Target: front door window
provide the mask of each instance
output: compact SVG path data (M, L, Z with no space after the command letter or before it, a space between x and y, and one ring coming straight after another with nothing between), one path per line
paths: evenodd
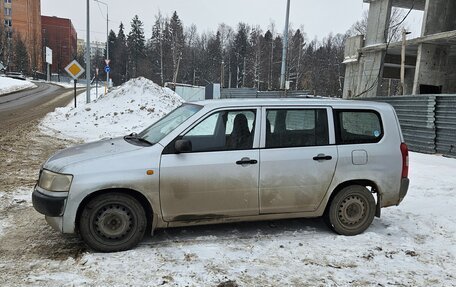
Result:
M229 150L245 150L253 148L254 132L254 126L256 114L256 110L229 110L215 113L205 119L183 136L182 139L186 139L192 141L192 152L224 151Z

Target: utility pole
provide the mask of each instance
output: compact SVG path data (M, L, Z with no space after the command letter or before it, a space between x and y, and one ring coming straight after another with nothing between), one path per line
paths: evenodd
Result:
M411 33L409 32L407 32L404 27L402 30L402 41L401 60L401 68L400 72L401 86L401 95L405 95L405 71L406 57L406 53L407 35Z
M106 29L106 36L107 34L106 43L106 65L109 66L110 59L109 58L109 13L108 4L104 2L98 0L94 0L95 2L100 3L106 6L107 11L106 18L106 24L107 22ZM109 83L109 77L110 71L106 72L106 77L105 94L106 96L107 92Z
M87 80L86 87L86 103L90 103L90 70L91 66L90 59L90 0L87 0L87 13L86 34L86 82Z
M287 4L286 17L284 33L283 38L283 45L282 60L281 73L280 84L280 88L285 91L286 63L287 59L288 43L288 34L289 20L290 4L290 0L287 0Z

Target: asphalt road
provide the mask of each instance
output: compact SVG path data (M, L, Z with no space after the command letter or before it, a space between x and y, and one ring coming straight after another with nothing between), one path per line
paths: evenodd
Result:
M74 94L74 90L47 83L36 83L37 88L23 91L7 95L0 96L0 131L9 130L17 126L43 117L48 113L53 111L57 107L66 106L73 98ZM82 89L78 89L78 94L84 90Z

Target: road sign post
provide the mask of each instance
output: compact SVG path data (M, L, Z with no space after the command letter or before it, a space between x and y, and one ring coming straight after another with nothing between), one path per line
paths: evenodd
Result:
M109 64L110 61L108 60L106 60L107 65L105 66L104 70L107 75L107 80L105 86L105 96L107 93L109 81L109 74L111 70Z
M76 109L77 105L77 95L76 91L77 83L77 79L74 79L74 106Z
M105 59L105 61L106 65L105 69L106 75L106 79L105 92L105 96L109 87L109 75L111 70L110 69L110 65L109 67L111 60L109 58L109 52L107 53L108 55L108 59ZM107 49L109 49L109 45L107 43ZM106 66L108 68L107 70L106 70Z
M75 109L77 106L76 92L77 80L85 71L79 63L75 60L73 60L69 65L65 67L65 71L73 78L74 82L74 93Z

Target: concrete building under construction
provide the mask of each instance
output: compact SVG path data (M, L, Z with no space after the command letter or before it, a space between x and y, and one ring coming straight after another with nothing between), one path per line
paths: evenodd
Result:
M401 79L401 67L405 72L402 78L403 94L409 95L430 94L456 94L456 0L362 0L369 5L368 23L366 35L356 36L348 39L345 48L345 58L346 70L343 94L344 98L386 96L398 93L385 92L385 86L391 78L397 82ZM423 11L423 23L420 37L402 42L389 43L388 34L391 12L393 7L417 10Z

